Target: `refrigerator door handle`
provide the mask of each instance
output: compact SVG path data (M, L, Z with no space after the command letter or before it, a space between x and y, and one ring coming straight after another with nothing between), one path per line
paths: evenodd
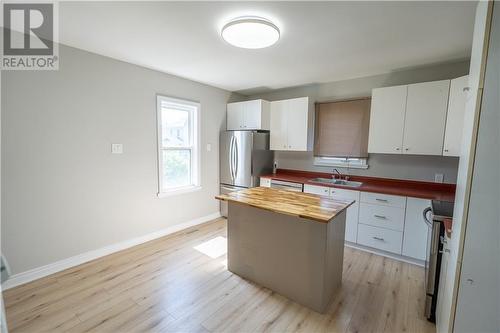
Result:
M233 162L233 149L234 137L231 137L229 145L229 170L231 178L234 182Z
M235 155L234 162L235 160L234 173L235 180L238 174L238 170L239 164L238 159L239 155L238 142L236 138L235 138L234 142L235 140L234 148L235 152L234 157Z

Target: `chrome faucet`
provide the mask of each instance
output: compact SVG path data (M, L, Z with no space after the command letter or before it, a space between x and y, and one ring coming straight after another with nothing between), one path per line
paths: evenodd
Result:
M334 167L332 177L334 179L336 179L336 174L338 175L340 180L343 180L348 181L350 176L346 175L343 176L336 167L335 169Z

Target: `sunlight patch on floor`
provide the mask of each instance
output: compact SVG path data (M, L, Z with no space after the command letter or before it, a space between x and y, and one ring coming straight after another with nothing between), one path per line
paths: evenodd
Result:
M219 257L227 253L227 238L219 236L212 239L194 247L198 251L214 259Z

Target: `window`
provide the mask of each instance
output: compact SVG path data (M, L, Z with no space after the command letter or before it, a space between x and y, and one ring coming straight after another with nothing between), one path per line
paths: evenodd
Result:
M368 157L368 139L370 108L370 99L367 98L353 100L334 102L316 103L315 121L315 132L314 153L316 165L334 166L358 168L367 168L366 158Z
M196 103L157 95L158 148L159 174L159 196L188 191L199 188L199 178L198 120L198 116L200 105Z

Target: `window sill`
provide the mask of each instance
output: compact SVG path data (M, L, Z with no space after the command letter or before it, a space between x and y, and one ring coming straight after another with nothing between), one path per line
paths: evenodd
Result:
M316 166L331 167L336 167L352 169L367 169L370 167L367 165L350 165L338 163L314 163L312 164Z
M202 189L202 187L200 186L188 186L190 187L185 187L179 188L157 193L157 198L162 198L174 196L184 194L198 191Z
M352 162L344 162L333 159L334 160L330 160L317 157L314 157L313 164L315 166L332 167L336 167L352 169L368 169L369 166L366 161L366 159L365 162L360 162L356 161Z

